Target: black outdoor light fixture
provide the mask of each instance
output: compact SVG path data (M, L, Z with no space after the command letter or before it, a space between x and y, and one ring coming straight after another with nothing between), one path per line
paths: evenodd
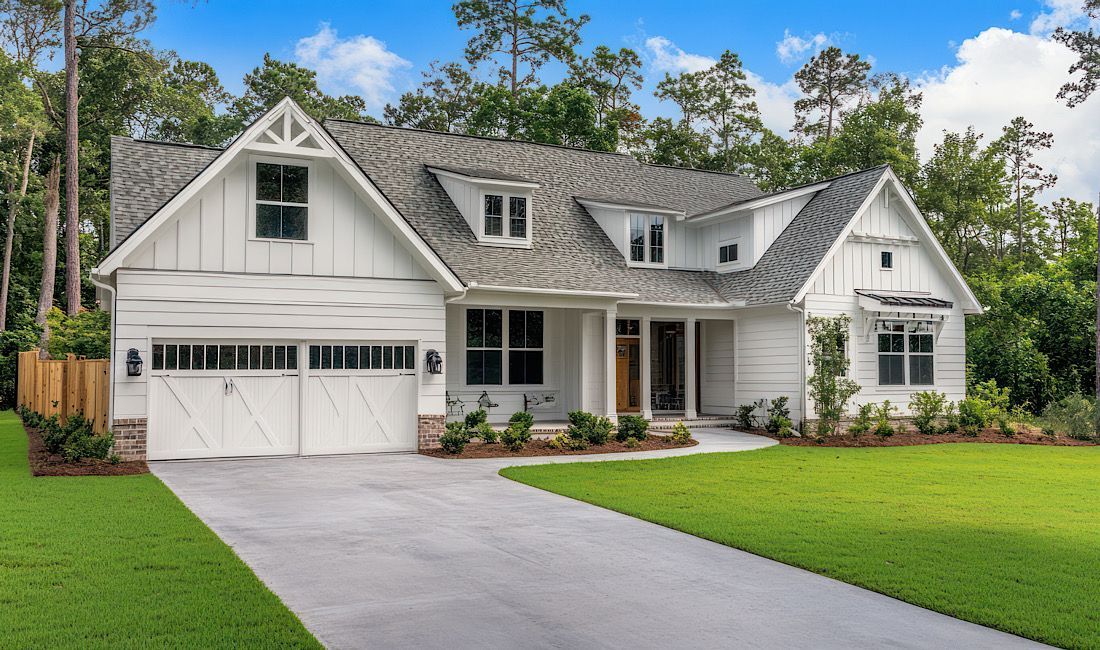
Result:
M428 374L442 374L442 359L440 354L436 350L432 349L426 352L426 366Z
M127 351L126 362L127 372L128 376L140 376L142 373L142 368L143 362L136 348L131 348Z

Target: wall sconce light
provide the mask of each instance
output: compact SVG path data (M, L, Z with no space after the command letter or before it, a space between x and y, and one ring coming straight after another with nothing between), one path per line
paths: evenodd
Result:
M435 350L434 349L426 351L426 366L428 374L442 374L442 359L440 354Z
M126 362L127 372L128 376L140 376L142 373L142 368L143 362L136 348L131 348L127 351Z

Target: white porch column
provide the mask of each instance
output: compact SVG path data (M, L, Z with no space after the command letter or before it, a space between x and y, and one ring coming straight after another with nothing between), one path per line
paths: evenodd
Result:
M697 389L696 382L696 318L688 318L685 323L685 419L693 419L697 417L696 405L697 401L696 396Z
M617 367L616 358L616 322L617 312L613 310L607 310L605 316L605 405L605 414L612 422L617 422L617 392L616 371Z
M643 316L640 323L641 331L640 345L641 407L642 417L649 419L653 418L652 405L652 397L651 374L652 369L651 356L651 317Z

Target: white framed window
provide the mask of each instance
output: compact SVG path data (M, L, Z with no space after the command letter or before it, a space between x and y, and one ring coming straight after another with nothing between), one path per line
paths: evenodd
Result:
M508 310L508 384L513 385L541 385L543 381L543 352L544 316L542 311L534 310Z
M934 386L934 328L932 323L927 321L884 321L875 322L878 354L878 374L880 386Z
M502 334L503 322L503 309L468 308L466 312L466 385L502 385L503 338Z
M252 206L252 238L260 239L307 241L309 233L308 223L311 174L311 162L301 160L256 156L251 159L250 174L253 197Z
M481 194L481 227L480 240L484 242L514 246L528 246L530 241L530 196L491 191L486 191Z
M880 265L881 269L886 270L892 270L894 267L893 251L880 251Z
M631 213L628 220L628 260L631 265L640 266L666 266L667 224L666 217L659 215L651 215Z
M505 385L542 385L544 381L544 312L540 310L506 309L499 308L467 308L466 313L466 384L470 386ZM507 359L507 375L503 363Z
M745 251L742 246L742 237L739 236L728 239L718 241L716 248L712 249L715 253L714 264L716 269L721 270L729 270L744 266L743 259L745 255Z

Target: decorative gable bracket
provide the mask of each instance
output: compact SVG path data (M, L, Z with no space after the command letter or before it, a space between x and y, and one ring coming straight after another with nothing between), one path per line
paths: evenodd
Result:
M332 152L318 143L313 134L298 115L287 107L281 114L277 113L267 118L267 124L260 124L261 132L250 142L245 145L245 149L268 154L316 157L333 157Z

